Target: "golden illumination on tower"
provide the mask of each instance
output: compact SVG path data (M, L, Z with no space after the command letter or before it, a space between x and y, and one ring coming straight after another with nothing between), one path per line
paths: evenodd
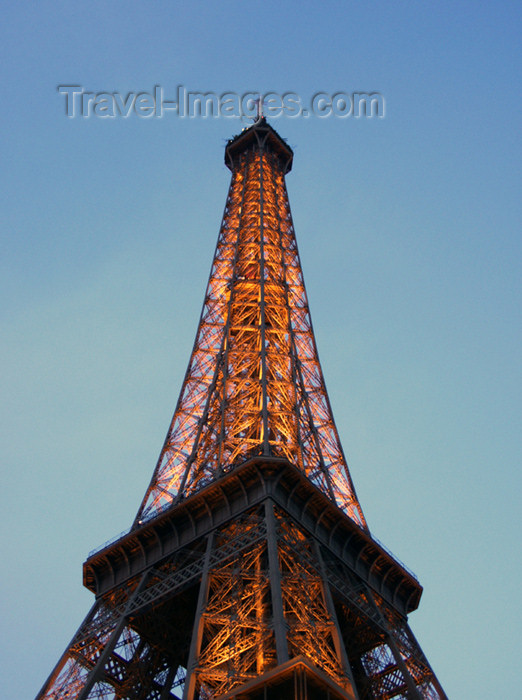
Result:
M192 700L276 700L280 698L348 700L404 698L448 700L407 624L407 616L417 607L422 589L416 578L371 536L357 501L332 416L318 358L284 179L291 166L293 152L260 115L256 123L228 143L225 157L232 179L192 355L170 428L150 484L132 527L116 540L91 553L84 565L84 583L96 596L95 603L43 687L37 700L173 699Z
M282 457L299 467L313 483L326 493L360 526L366 526L348 471L333 419L317 354L284 177L291 161L291 151L267 124L266 141L263 145L248 138L260 135L254 127L230 142L227 153L232 179L195 343L179 401L156 469L137 518L140 523L149 519L181 498L187 497L252 456Z
M316 561L312 543L280 513L266 514L262 511L247 516L221 532L215 546L234 545L234 553L219 566L211 569L204 584L203 612L200 618L195 656L198 660L194 673L194 684L202 698L216 698L275 668L281 661L276 652L276 642L273 622L276 598L280 599L286 632L282 650L284 660L305 657L324 672L340 687L350 688L342 663L337 630L328 608L323 580L314 567ZM277 588L270 579L270 559L266 522L271 516L275 527L277 563L281 578Z

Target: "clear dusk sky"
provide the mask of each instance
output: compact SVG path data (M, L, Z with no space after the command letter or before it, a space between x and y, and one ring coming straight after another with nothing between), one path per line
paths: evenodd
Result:
M67 117L58 85L78 85L92 93L150 93L159 85L170 100L182 84L188 91L297 93L306 104L315 93L379 92L385 100L385 118L279 117L270 122L295 150L294 167L287 181L317 342L336 421L358 495L372 532L417 574L426 590L410 624L449 697L461 700L502 700L520 696L521 368L521 7L519 2L236 2L49 2L4 4L1 26L2 126L0 305L2 546L0 668L0 697L12 700L34 697L89 609L93 596L82 587L81 565L90 550L130 526L154 468L177 398L192 346L230 177L223 163L224 144L248 123L238 118L182 118L171 112L160 117Z

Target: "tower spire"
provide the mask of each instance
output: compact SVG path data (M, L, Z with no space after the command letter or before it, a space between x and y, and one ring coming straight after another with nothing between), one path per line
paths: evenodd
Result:
M257 102L257 120L259 121L264 116L263 113L263 99L261 95L259 95Z
M227 143L224 160L233 174L195 342L180 397L154 474L134 524L145 521L254 456L283 458L294 464L360 526L367 527L346 464L332 414L317 352L284 178L292 167L293 151L263 117Z

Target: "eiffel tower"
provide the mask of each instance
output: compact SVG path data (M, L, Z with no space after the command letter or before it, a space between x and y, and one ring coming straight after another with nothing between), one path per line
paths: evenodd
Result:
M149 486L129 532L89 556L83 567L84 585L95 594L95 602L42 689L37 699L230 700L287 700L445 699L445 694L407 623L408 615L417 608L423 590L418 581L371 535L356 495L336 429L318 357L284 178L292 167L293 151L260 114L256 122L228 142L224 156L232 177L194 346L173 418Z

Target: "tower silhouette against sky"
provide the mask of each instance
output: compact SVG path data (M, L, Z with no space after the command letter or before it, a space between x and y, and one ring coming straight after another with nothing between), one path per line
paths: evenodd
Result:
M419 604L422 588L417 580L370 533L355 492L335 426L318 358L284 178L292 166L293 152L262 116L226 145L225 160L232 178L193 351L170 427L150 483L129 532L90 556L84 564L84 584L97 598L37 698L164 700L323 700L447 698L406 621Z

